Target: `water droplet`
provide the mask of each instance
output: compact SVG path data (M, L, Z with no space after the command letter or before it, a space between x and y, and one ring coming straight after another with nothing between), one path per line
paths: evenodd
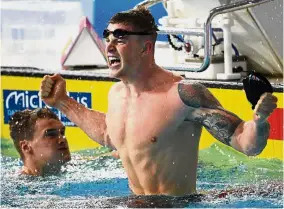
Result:
M175 164L174 160L173 163L174 164Z

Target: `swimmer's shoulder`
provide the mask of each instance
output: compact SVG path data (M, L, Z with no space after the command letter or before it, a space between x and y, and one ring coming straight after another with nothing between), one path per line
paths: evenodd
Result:
M109 96L111 96L115 94L120 93L124 88L124 86L122 82L116 82L116 83L111 86L113 87L111 87L109 92Z
M124 98L125 98L126 93L124 84L122 82L118 82L114 84L109 91L108 96L108 100L110 105L111 105L115 104L114 105L120 100Z
M178 90L182 92L190 92L192 94L196 94L206 91L207 89L204 85L195 81L185 80L184 78L182 79L175 83L177 83Z
M178 93L181 100L186 106L195 107L193 108L206 107L221 106L220 104L203 84L194 81L184 80L185 79L181 80L177 83Z
M183 79L176 83L178 91L179 97L183 103L187 106L194 107L200 107L200 105L199 92L204 88L205 88L202 84L195 82L190 81Z

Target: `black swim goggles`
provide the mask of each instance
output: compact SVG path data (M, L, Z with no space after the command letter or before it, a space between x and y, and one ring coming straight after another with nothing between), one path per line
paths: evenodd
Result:
M123 38L124 36L131 35L149 35L154 33L152 32L137 32L129 31L121 29L116 29L113 31L111 31L107 29L106 28L103 32L103 38L108 38L110 34L114 34L112 35L116 38Z

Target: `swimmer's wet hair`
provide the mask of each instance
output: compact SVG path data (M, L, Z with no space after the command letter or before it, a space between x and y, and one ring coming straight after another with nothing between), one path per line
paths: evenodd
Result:
M10 122L9 120L10 135L13 140L15 146L17 150L21 156L22 159L23 157L22 152L20 146L20 141L25 139L26 140L32 140L35 129L35 124L38 118L39 119L47 118L50 119L54 119L59 120L59 119L56 114L49 109L47 108L37 108L39 109L31 110L27 109L22 111L15 112L11 117Z
M109 24L121 24L130 25L134 27L137 32L153 32L156 36L156 31L158 31L158 28L155 22L154 18L148 9L142 6L138 6L136 9L128 10L129 11L120 12L116 14L109 20Z

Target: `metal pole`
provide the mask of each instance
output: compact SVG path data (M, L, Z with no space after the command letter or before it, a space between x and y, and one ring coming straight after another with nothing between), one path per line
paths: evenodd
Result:
M235 11L256 6L273 0L244 0L246 1L242 1L231 4L225 5L212 9L210 12L205 25L205 53L204 60L202 65L198 70L197 68L193 69L189 69L186 71L193 72L202 72L207 69L211 61L211 23L213 18L217 15L221 14Z
M244 9L247 8L253 7L261 4L269 2L274 0L243 0L245 1L234 2L236 3L229 4L214 8L209 12L209 15L205 24L204 29L205 41L204 46L205 44L204 54L204 58L203 63L200 68L187 68L187 66L186 65L172 66L165 67L165 68L173 70L191 72L202 72L206 70L209 66L211 61L211 41L212 37L211 30L211 23L213 18L217 15ZM139 5L144 6L148 8L158 3L166 1L167 0L146 0L136 5L134 8L137 8ZM171 30L172 34L175 30ZM178 32L178 28L177 31L175 32Z
M142 6L148 8L158 3L168 1L166 0L145 0L141 2L134 7L135 10L138 6Z

